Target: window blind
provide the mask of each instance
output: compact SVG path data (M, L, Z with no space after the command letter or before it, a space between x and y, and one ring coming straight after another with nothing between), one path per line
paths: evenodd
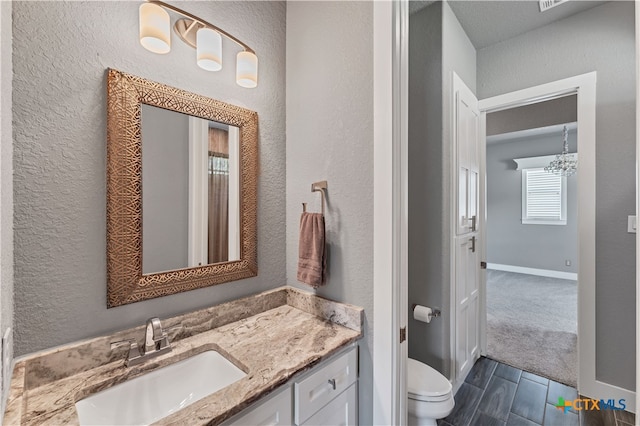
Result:
M523 223L550 222L566 223L563 198L565 195L563 189L563 177L545 171L541 167L538 169L523 169Z

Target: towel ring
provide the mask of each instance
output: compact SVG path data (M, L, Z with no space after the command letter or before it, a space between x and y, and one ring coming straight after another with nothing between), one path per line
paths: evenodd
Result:
M314 192L320 191L322 204L321 209L322 214L324 215L325 211L325 200L326 194L325 192L327 188L327 181L325 180L326 181L321 181L313 183L312 184L311 191ZM303 210L306 211L306 203L303 203Z

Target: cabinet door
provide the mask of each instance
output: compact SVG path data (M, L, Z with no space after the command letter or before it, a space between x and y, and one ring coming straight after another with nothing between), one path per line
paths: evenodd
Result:
M261 401L255 406L248 408L237 416L222 424L226 426L235 425L242 426L251 425L259 426L292 425L292 391L290 385L286 385L284 389L272 396L267 397L267 401Z
M353 426L357 425L357 383L353 383L352 385L306 421L301 425L310 426Z
M294 386L295 416L296 424L302 424L310 417L344 391L351 385L356 382L357 376L357 356L356 347L344 354L339 356L324 366L319 366L315 368L309 376L296 382Z

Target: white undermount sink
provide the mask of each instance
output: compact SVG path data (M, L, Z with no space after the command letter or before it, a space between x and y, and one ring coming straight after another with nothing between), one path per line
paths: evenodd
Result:
M79 401L75 404L81 425L147 425L163 418L243 378L246 374L216 351L210 350L171 365L161 368L107 389Z

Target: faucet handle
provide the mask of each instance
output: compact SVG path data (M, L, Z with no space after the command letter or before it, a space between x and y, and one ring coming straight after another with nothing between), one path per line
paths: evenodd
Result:
M175 326L172 326L163 330L165 334L169 335L168 334L176 331L176 335L180 333L178 332L183 329L184 329L184 325L180 324L179 324Z
M122 346L126 344L131 345L136 345L137 347L137 342L135 339L131 338L132 339L127 339L123 340L110 342L110 348L113 349L117 347Z
M174 339L184 327L181 323L178 325L174 326L163 329L162 333L162 337L160 341L160 347L163 348L167 346L170 346L171 343ZM169 335L174 332L175 332L174 336L172 339Z
M129 350L127 358L129 360L135 358L140 357L140 353L137 341L132 338L131 339L127 339L119 341L115 341L110 343L110 347L112 350L117 347L125 345L129 345Z

